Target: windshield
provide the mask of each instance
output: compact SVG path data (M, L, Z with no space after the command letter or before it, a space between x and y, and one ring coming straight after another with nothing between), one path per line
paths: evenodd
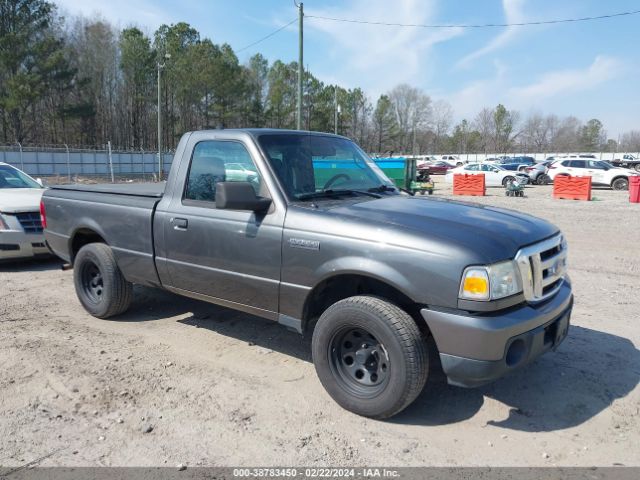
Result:
M43 187L27 175L20 171L8 165L0 165L0 189L19 188L41 188Z
M381 191L394 189L394 185L373 161L352 142L346 139L336 137L313 135L286 134L267 135L259 136L258 142L265 153L288 197L293 200L301 200L324 193L351 192L367 192L377 188Z

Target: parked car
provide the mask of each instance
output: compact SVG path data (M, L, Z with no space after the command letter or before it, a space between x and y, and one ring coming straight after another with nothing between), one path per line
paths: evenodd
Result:
M0 260L15 259L45 255L49 254L44 238L40 215L40 202L44 188L39 182L20 170L6 163L0 163Z
M558 175L583 176L588 176L592 177L592 185L597 186L608 186L615 190L628 190L629 181L629 177L640 175L640 173L627 169L616 167L612 167L609 163L597 160L581 159L566 159L556 161L549 166L548 174L553 181Z
M440 160L448 162L453 165L457 166L461 166L465 163L464 162L454 155L442 155Z
M548 174L548 167L554 162L548 161L543 161L527 167L525 169L525 173L529 176L531 184L545 185L553 182Z
M258 178L257 172L248 165L240 163L229 163L225 165L226 175L226 179L230 181L238 181L257 182Z
M616 167L622 167L631 169L635 169L636 171L640 172L640 159L631 154L624 154L622 155L616 154L614 158L611 162L612 165Z
M446 174L448 170L453 169L451 168L456 168L449 163L444 161L436 161L434 162L428 163L418 168L419 171L424 170L430 174Z
M431 156L421 156L416 159L416 165L418 169L422 168L427 165L434 162L438 161L437 157Z
M522 185L529 183L529 176L521 172L513 172L505 169L501 166L483 163L472 163L449 170L444 178L447 183L453 183L453 174L480 174L485 176L485 186L506 186L510 183L516 180Z
M55 253L73 265L75 290L83 307L95 317L108 318L125 312L131 303L134 282L261 316L312 337L312 358L320 381L332 398L344 408L364 416L383 418L399 413L421 393L428 377L430 353L438 359L451 384L469 387L487 383L530 362L543 353L556 348L566 338L573 301L570 281L566 274L566 242L556 226L532 216L453 201L440 201L402 194L363 151L347 138L321 133L265 129L200 131L184 134L177 148L166 184L54 186L46 191L42 201L46 238ZM240 158L254 166L260 180L256 183L227 180L226 165Z
M596 155L592 154L558 154L560 155L551 156L546 158L545 160L548 161L553 161L571 159L596 159Z
M497 161L494 164L498 165L507 170L524 172L527 166L535 165L536 161L533 157L525 156L518 156L514 157L511 157Z

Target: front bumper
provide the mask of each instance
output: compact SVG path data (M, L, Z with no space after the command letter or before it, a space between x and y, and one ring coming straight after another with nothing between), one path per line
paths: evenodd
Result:
M6 260L42 256L46 256L51 254L46 245L44 235L40 233L36 234L27 234L21 231L9 230L0 232L0 260Z
M447 312L423 308L420 312L430 328L439 351L443 370L450 384L466 387L475 387L491 382L512 371L525 365L549 350L555 349L567 336L573 303L573 297L568 279L563 284L555 296L539 305L526 305L513 307L506 312L478 315L465 314L459 311Z

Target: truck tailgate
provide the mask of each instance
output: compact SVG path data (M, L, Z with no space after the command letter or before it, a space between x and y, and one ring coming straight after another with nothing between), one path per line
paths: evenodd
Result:
M118 264L125 277L131 282L148 285L160 285L154 262L153 217L156 205L162 197L165 184L126 184L124 185L85 185L57 186L47 190L43 196L47 219L45 238L54 253L67 261L71 261L78 248L88 238L100 237L112 248Z

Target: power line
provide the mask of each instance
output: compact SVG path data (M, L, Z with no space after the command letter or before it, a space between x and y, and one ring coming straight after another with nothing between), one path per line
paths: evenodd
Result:
M298 20L297 18L296 18L279 28L269 34L250 44L243 47L235 52L235 53L239 53L273 36L292 24Z
M305 18L311 18L330 21L351 23L388 26L428 28L477 28L500 27L539 25L565 23L589 21L634 15L640 13L640 10L632 11L596 16L538 21L511 23L464 24L413 24L393 23L377 21L370 21L354 19L338 18L306 14Z

